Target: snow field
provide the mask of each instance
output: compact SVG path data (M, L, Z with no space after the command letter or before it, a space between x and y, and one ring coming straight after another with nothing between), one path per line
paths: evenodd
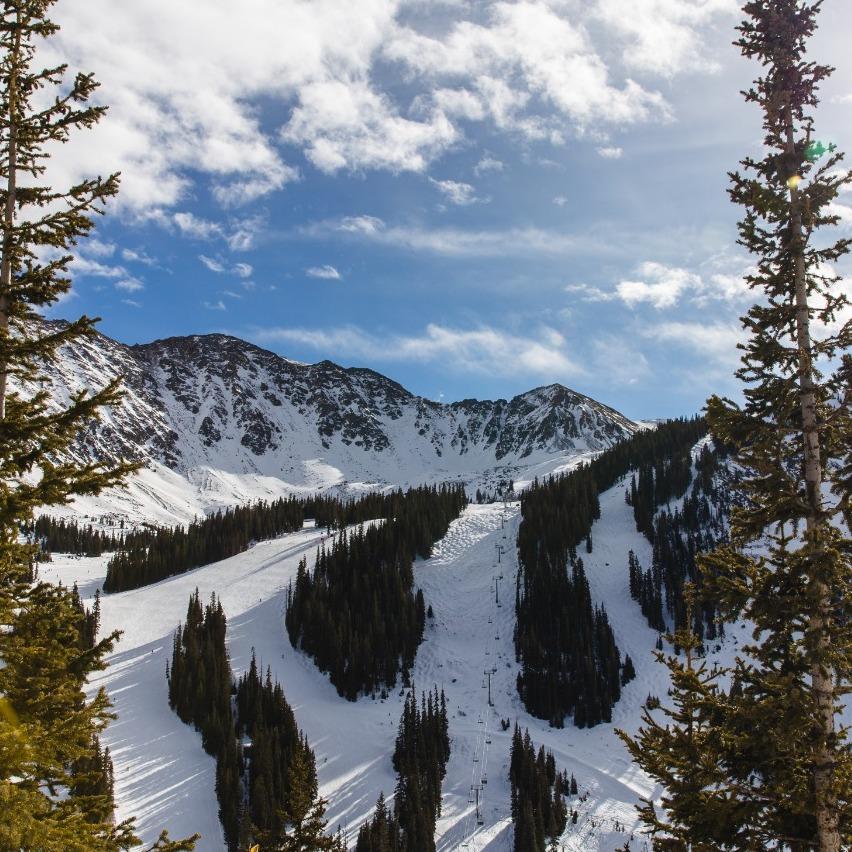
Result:
M176 837L201 831L200 852L219 852L224 848L214 789L215 761L203 752L199 734L181 722L168 706L165 673L174 631L185 615L189 597L197 586L204 601L217 594L228 618L228 648L235 676L248 669L253 647L261 666L280 682L316 753L321 795L329 799L329 827L343 826L351 845L381 791L390 798L396 782L390 760L404 696L399 684L386 701L363 698L354 703L343 700L311 660L291 647L282 622L287 588L305 554L310 568L324 532L308 527L300 532L257 544L245 553L145 588L102 597L102 634L124 630L105 671L94 678L92 688L106 687L118 716L103 736L115 763L118 819L136 815L141 836L152 841L164 826ZM640 797L658 794L650 780L633 763L611 726L555 729L525 713L514 687L517 674L513 644L518 504L470 505L435 548L432 558L415 564L415 579L436 616L429 620L411 677L418 692L438 686L446 691L452 743L437 834L439 850L503 852L512 848L508 764L512 730L516 719L536 743L554 752L558 767L576 775L580 796L569 800L580 816L560 840L561 851L615 852L638 828L634 807ZM593 554L581 552L595 602L605 603L620 650L632 656L637 674L614 709L613 724L634 733L640 722L641 705L650 691L665 700L668 673L652 656L656 637L628 592L627 551L632 548L644 566L650 563L650 546L636 530L620 484L601 496L602 518L593 526ZM42 576L69 585L76 580L88 605L104 579L107 558L56 557L41 569ZM731 629L720 656L728 656L735 631ZM646 840L636 833L633 850L645 849ZM489 707L486 671L490 671L493 707ZM475 787L479 789L481 826L476 816ZM509 718L511 727L502 732L499 719ZM502 606L496 606L495 578Z

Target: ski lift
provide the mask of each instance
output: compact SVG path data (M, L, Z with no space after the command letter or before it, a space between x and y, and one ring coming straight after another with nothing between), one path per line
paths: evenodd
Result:
M487 778L484 774L480 782L484 785L487 784Z

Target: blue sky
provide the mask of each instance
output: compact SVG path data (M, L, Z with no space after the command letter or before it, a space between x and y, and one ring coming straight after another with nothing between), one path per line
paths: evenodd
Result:
M51 175L57 182L114 169L123 171L122 193L75 260L73 293L52 315L97 314L104 332L128 344L190 333L229 332L295 359L372 367L432 399L510 396L541 384L560 382L640 418L696 412L710 392L735 393L737 318L750 302L741 278L750 263L735 246L737 210L726 199L727 173L742 155L760 150L760 115L737 95L757 71L731 45L740 11L730 0L398 0L245 0L239 4L222 0L59 0L54 16L64 29L44 51L97 75L110 111L96 131L83 132L54 155ZM852 7L844 0L827 0L811 56L839 68L823 90L817 134L852 147ZM852 231L852 197L837 204L843 230Z

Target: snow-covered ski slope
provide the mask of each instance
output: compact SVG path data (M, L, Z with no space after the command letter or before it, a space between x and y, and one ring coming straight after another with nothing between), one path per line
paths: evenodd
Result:
M652 658L656 636L628 594L627 551L632 548L646 566L652 557L647 541L635 531L631 508L625 504L623 484L601 495L601 517L592 530L594 553L582 553L594 601L605 604L621 652L631 654L637 673L614 710L613 726L554 729L526 714L514 689L517 672L512 641L519 504L470 505L435 549L433 557L416 565L416 580L433 612L412 673L417 690L443 687L447 693L452 744L437 835L439 850L510 850L512 839L507 771L512 729L501 731L500 718L528 727L534 742L554 751L558 766L576 775L580 795L570 800L580 819L563 836L559 849L615 852L635 833L632 850L651 848L638 832L634 806L642 796L655 795L654 784L633 765L612 727L635 731L640 722L641 705L649 693L666 700L667 671ZM316 753L321 794L329 799L330 827L344 826L351 844L381 790L391 796L396 781L390 759L403 698L398 688L388 700L344 701L309 659L292 649L282 623L286 589L303 554L310 563L324 532L311 528L257 545L246 553L145 588L103 598L101 631L124 630L107 668L91 685L108 689L118 717L104 735L115 763L118 818L136 815L141 836L151 841L164 826L176 837L201 831L200 851L224 849L214 790L214 761L202 751L200 737L168 708L165 672L175 630L196 587L204 600L217 593L228 617L228 645L233 670L237 675L247 669L253 647L262 666L279 681ZM58 557L42 568L42 576L69 584L76 581L89 604L104 578L106 557L94 559ZM746 630L735 624L716 656L729 660ZM480 788L481 826L475 815L475 786ZM488 707L487 674L490 670L493 707ZM502 605L496 605L495 578ZM505 549L498 564L498 544Z

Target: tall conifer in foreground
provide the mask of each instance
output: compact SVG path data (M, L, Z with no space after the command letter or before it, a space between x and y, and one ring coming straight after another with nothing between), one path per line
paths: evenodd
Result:
M32 581L35 547L21 541L21 527L32 522L34 508L67 503L74 495L93 494L120 481L132 466L81 465L66 459L70 443L97 416L100 408L119 398L116 383L94 394L77 393L64 410L51 409L45 390L26 397L12 389L11 380L37 387L44 367L62 344L94 333L92 321L85 317L71 324L48 327L39 322L39 313L69 290L67 251L94 226L91 218L118 189L117 175L86 180L63 191L49 186L43 179L48 147L67 140L71 129L92 127L102 116L105 108L86 105L97 85L91 75L78 74L70 86L64 85L65 66L34 71L33 60L38 44L58 31L46 15L55 0L4 0L0 14L0 327L0 661L0 849L37 849L41 852L109 852L138 845L130 822L113 825L111 790L97 735L110 719L108 698L102 690L88 700L83 689L90 674L103 668L116 633L86 648L80 640L83 617L70 589ZM191 849L192 841L171 843L164 834L153 848L165 850Z
M850 176L838 167L843 156L814 138L812 116L818 85L832 70L805 59L805 42L814 32L821 1L755 0L746 4L737 44L746 57L758 60L765 71L744 97L763 109L765 157L743 160L744 174L732 173L731 198L746 208L739 240L756 258L756 269L747 282L762 298L742 320L749 335L738 376L745 385L743 406L715 397L708 402L708 419L715 435L734 445L744 471L742 505L732 513L731 544L702 559L705 588L724 618L743 617L755 625L753 641L736 662L728 692L686 675L674 680L674 703L691 711L666 728L648 724L631 747L636 760L665 786L666 815L660 816L650 806L642 813L655 837L676 839L672 848L754 849L781 848L835 852L852 845L852 765L847 731L838 724L839 707L849 688L852 623L849 619L852 543L849 538L852 371L852 324L843 321L849 305L830 266L849 251L850 241L818 239L819 229L838 223L830 205ZM700 747L689 761L685 748L695 748L695 736L684 737L684 727L702 721ZM700 829L710 807L716 836Z

